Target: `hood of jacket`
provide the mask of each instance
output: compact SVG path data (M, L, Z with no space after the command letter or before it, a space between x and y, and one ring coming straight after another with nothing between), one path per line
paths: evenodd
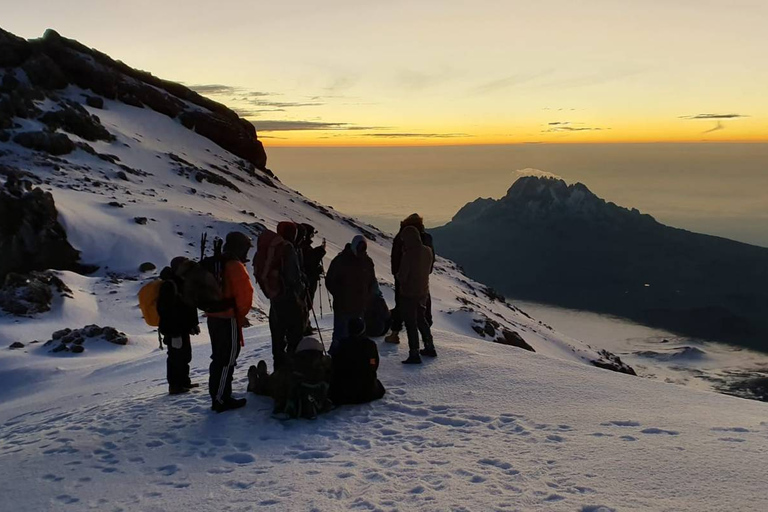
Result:
M401 234L401 238L403 243L403 247L406 251L423 245L422 242L420 233L416 227L412 226L407 226L403 228Z

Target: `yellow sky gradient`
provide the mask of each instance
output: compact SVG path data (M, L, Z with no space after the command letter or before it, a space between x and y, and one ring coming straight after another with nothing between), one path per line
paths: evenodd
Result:
M768 141L768 29L768 2L761 0L541 0L533 3L508 0L438 0L366 2L348 0L267 2L247 0L222 1L178 0L125 2L29 0L23 3L0 0L3 28L24 37L38 37L48 27L155 75L200 88L200 92L235 109L255 124L266 146L308 146L624 142Z

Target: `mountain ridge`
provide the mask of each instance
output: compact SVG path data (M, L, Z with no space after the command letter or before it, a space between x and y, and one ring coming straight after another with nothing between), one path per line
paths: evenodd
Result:
M764 314L768 314L768 249L709 235L700 234L663 225L649 215L602 200L581 183L568 185L562 180L548 177L526 176L518 179L501 199L479 199L464 206L449 223L432 230L439 252L462 265L470 276L497 288L508 296L622 316L653 326L670 329L676 332L768 350L764 342L768 327Z

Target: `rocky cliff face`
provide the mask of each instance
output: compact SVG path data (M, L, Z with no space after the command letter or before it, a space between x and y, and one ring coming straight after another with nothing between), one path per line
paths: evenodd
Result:
M40 39L28 41L0 29L0 140L12 139L21 145L53 154L66 154L74 150L74 144L67 142L66 134L56 130L77 135L87 140L108 139L109 135L98 123L98 118L87 114L77 103L61 100L57 93L72 85L93 93L82 97L83 102L94 108L99 108L104 98L118 101L137 107L148 108L175 119L188 129L193 130L249 163L255 168L268 173L266 154L253 126L223 105L208 99L179 84L162 80L146 72L136 70L76 41L64 38L51 29ZM59 104L58 112L48 112L43 120L49 128L49 132L25 132L20 119L36 119L42 114L34 102L45 99Z

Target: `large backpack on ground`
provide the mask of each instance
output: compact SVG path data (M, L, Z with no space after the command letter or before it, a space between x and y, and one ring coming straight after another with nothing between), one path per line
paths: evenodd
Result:
M158 327L160 323L160 317L157 309L157 305L160 289L163 283L163 279L155 279L142 286L138 293L139 306L145 321L150 327Z
M280 235L272 231L267 229L260 234L257 241L257 251L254 260L254 275L259 286L267 298L271 300L280 296L283 291L283 285L281 273L282 269L284 252L288 242Z
M333 405L329 397L329 392L332 369L331 359L322 349L322 344L313 338L305 338L300 343L292 358L291 368L283 396L275 396L275 416L281 419L299 418L314 419L319 415L332 409Z

